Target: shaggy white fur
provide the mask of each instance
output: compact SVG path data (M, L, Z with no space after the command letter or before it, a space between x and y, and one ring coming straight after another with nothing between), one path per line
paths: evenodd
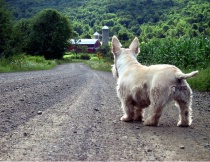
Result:
M163 109L166 104L173 100L177 103L175 104L179 109L179 120L177 126L189 126L192 121L191 117L192 113L191 105L192 99L192 91L185 79L195 76L199 71L195 71L188 74L184 74L181 70L174 66L165 64L159 65L146 66L142 65L137 61L136 57L140 51L139 46L139 42L137 38L134 39L129 48L121 48L121 45L117 37L113 36L112 41L112 52L114 56L114 64L112 67L112 71L113 75L117 80L117 94L121 102L122 109L124 114L121 118L122 121L131 121L135 120L142 121L143 115L143 109L148 107L150 111L149 117L144 121L144 125L151 126L157 126Z

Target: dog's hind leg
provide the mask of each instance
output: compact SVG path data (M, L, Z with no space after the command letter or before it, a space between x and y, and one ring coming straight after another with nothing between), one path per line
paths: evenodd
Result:
M127 122L135 120L134 119L134 103L132 99L132 97L127 97L127 99L123 100L121 99L122 108L124 113L124 114L121 118L120 120L123 121Z
M179 120L177 124L177 126L181 127L185 127L190 126L192 121L191 118L191 108L189 104L189 103L181 101L176 101L176 105L179 109Z
M177 96L175 100L176 102L176 104L175 104L179 109L179 120L177 124L177 126L184 127L190 126L192 121L191 116L192 111L191 107L192 99L192 94L191 89L187 86L183 87L182 86L182 90L179 92L179 96Z
M151 103L149 107L149 117L144 121L144 125L149 126L157 126L159 122L159 120L162 114L162 111L164 107L169 100L169 92L168 94L167 89L165 89L162 87L153 87L155 88L151 89L150 95L150 99Z
M144 125L149 126L157 126L159 122L159 120L162 114L163 106L160 106L150 105L149 109L150 111L149 117L144 121Z

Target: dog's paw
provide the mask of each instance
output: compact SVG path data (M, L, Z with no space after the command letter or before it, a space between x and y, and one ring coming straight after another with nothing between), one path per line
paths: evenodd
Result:
M124 115L120 118L121 121L128 122L133 120L126 115Z
M189 127L191 125L188 123L181 123L180 120L177 124L178 127Z
M152 120L145 120L143 124L146 126L158 126L158 123Z

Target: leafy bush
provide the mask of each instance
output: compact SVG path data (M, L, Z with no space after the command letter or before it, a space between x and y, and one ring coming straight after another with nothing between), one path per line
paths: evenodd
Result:
M90 61L98 61L99 60L98 57L91 57Z
M90 60L90 56L87 54L82 54L80 57L80 59L86 60Z
M73 55L72 54L71 59L80 59L80 56L76 55L78 56Z
M111 49L109 45L104 45L100 46L100 47L97 51L101 53L101 55L104 59L105 60L108 62L109 62L113 61L114 57L113 59L113 54L111 53Z

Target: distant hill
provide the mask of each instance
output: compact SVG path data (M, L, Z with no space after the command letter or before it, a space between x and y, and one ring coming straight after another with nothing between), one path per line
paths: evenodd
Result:
M193 37L201 35L206 35L210 36L210 0L136 0L66 0L6 0L9 9L14 10L14 17L18 20L22 18L29 18L33 16L41 10L48 8L54 8L69 18L73 24L76 32L82 37L88 34L92 34L97 31L101 33L102 26L107 25L110 29L110 35L122 35L122 39L125 34L129 37L136 35L139 36L143 39L171 37L177 37L184 36Z

